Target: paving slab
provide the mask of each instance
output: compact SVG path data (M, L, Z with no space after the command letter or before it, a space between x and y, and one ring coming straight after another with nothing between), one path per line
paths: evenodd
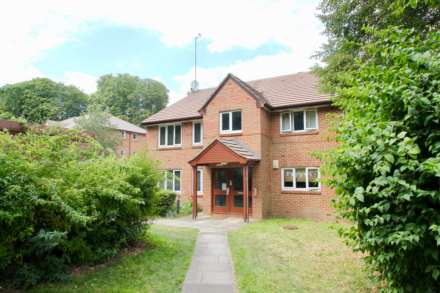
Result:
M218 219L205 216L201 216L195 221L190 218L170 219L162 219L155 221L155 223L172 226L183 227L190 227L199 229L192 261L185 278L182 289L182 293L233 293L237 292L233 267L227 236L227 232L241 227L244 223L242 218L228 218Z

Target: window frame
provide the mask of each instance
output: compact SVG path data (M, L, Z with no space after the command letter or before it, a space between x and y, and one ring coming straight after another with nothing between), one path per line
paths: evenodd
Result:
M127 132L125 130L121 130L122 139L125 140L127 137Z
M199 167L199 169L198 167L196 173L199 173L200 171L200 183L197 187L197 195L203 195L203 169ZM198 190L198 187L200 187L200 190ZM197 179L196 182L197 184ZM197 174L196 175L197 177Z
M290 133L297 133L314 131L319 130L318 108L311 108L313 109L308 108L308 109L297 110L293 110L280 112L280 132L281 134ZM300 130L295 130L294 127L294 121L293 116L295 112L303 112L303 119L304 129ZM316 127L314 128L307 128L307 112L312 112L312 110L315 114L315 123ZM285 114L288 113L289 115L289 130L283 130L283 115Z
M182 170L180 169L166 169L168 170L164 170L164 178L162 183L162 187L164 190L168 190L167 188L167 183L168 177L167 179L168 172L172 172L172 190L169 190L175 193L180 194L181 192L182 186L180 183L180 189L178 190L177 191L175 187L176 177L175 173L178 172L180 173L180 182L182 182Z
M220 134L229 134L242 133L243 129L243 111L241 110L232 110L228 111L223 111L219 113L219 130ZM233 117L232 113L236 113L234 112L240 112L241 119L240 128L239 130L233 130ZM223 122L222 115L226 113L227 113L229 117L229 126L228 130L223 130Z
M132 136L133 140L137 140L138 136L138 134L134 132L133 131Z
M183 130L181 121L176 123L172 123L160 124L158 126L158 133L157 137L158 141L158 147L161 148L171 148L180 147L182 146L183 138L182 132ZM178 144L168 145L168 128L169 126L173 126L173 133L174 131L173 138L173 139L175 143L176 133L176 126L180 126L180 143ZM165 128L165 143L163 146L161 143L161 128Z
M192 143L194 146L198 146L203 145L203 125L202 120L196 120L192 122ZM195 126L196 124L200 124L200 142L195 142Z
M321 191L320 172L320 168L318 167L288 167L284 168L281 168L281 190L284 191L317 191L317 192ZM296 169L305 169L306 188L297 188L296 185ZM318 187L309 187L309 170L317 170L318 172ZM285 187L284 183L284 176L285 170L292 170L293 182L293 187Z

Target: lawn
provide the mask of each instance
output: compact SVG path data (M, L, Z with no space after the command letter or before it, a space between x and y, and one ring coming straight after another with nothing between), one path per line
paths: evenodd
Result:
M191 260L197 234L197 230L185 228L176 228L154 225L150 229L147 238L147 246L144 251L134 255L130 254L124 256L107 266L93 270L86 270L78 275L73 276L70 281L62 283L45 284L36 288L31 292L161 292L180 292L183 281Z
M241 293L274 292L280 293L295 292L368 292L372 291L372 285L368 279L366 274L362 269L362 260L341 242L335 228L336 224L303 220L271 219L250 224L229 234L229 241L233 257L235 268L237 284ZM294 226L295 230L286 230L284 226Z

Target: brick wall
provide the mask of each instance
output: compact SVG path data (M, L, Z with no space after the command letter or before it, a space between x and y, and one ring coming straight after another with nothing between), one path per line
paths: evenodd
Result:
M126 135L124 139L123 137L121 143L122 144L117 147L116 148L116 152L118 156L121 156L121 150L125 151L124 152L124 156L128 156L128 157L136 153L139 154L147 151L147 138L146 134L141 134L137 133L135 138L133 137L133 133L131 132L125 131ZM118 131L117 135L122 135L120 131Z
M320 167L321 162L311 154L314 152L328 150L336 145L333 139L334 135L329 129L332 114L337 113L333 108L327 107L325 108L318 108L318 120L319 130L308 133L298 133L280 134L280 113L274 113L272 116L272 150L271 152L272 160L279 160L279 169L272 169L271 175L272 181L272 216L279 216L304 217L311 218L324 219L332 217L332 210L330 202L335 192L327 186L321 181L321 192L282 191L281 186L281 169L289 167Z

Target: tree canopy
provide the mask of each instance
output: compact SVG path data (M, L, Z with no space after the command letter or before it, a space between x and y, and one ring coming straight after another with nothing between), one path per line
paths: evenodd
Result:
M362 54L363 44L368 43L372 36L363 28L368 27L375 30L384 29L391 25L403 28L415 29L419 34L423 34L432 30L440 29L440 6L436 0L371 0L367 1L349 0L322 0L319 7L320 11L319 17L325 26L325 33L329 40L318 54L327 66L318 69L321 76L321 80L326 90L333 90L338 82L334 75L352 67L354 58Z
M161 83L151 79L142 79L136 76L125 74L120 74L114 75L110 74L99 77L96 93L92 97L92 102L100 106L104 109L109 111L113 115L121 118L138 125L142 120L164 108L168 102L168 89Z
M92 106L86 114L80 116L76 122L78 130L86 131L94 134L96 139L101 146L107 151L114 151L118 145L122 144L122 137L120 132L113 129L109 121L111 114L96 109Z
M403 0L365 1L344 0L338 1L323 0L321 4L322 18L330 40L322 53L327 66L318 70L326 87L335 92L334 104L344 112L336 123L338 147L327 154L326 162L330 185L336 189L336 206L343 217L349 220L352 225L342 233L355 250L364 252L364 258L385 292L440 292L440 80L440 21L438 4L431 0L407 1Z
M88 96L77 88L73 86L67 86L61 83L57 83L47 78L36 78L32 80L4 86L0 88L0 107L3 112L9 113L15 117L25 118L28 122L41 123L48 119L53 120L60 120L79 115L87 109Z

